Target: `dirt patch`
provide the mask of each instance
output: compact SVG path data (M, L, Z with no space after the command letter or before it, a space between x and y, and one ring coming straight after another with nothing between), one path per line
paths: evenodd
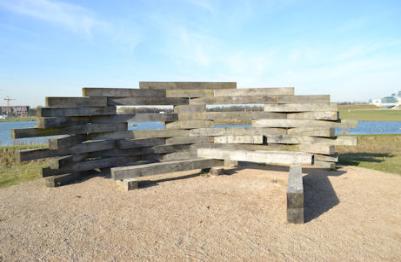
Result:
M60 188L46 188L40 180L0 190L0 261L27 260L51 260L55 261L76 260L84 261L103 260L163 260L227 261L250 260L261 261L278 260L311 261L315 260L356 261L399 260L401 256L401 176L353 167L347 167L335 172L326 172L319 170L307 170L304 179L307 223L303 225L286 224L286 189L287 173L279 170L261 170L246 168L227 176L205 178L193 175L197 172L185 172L168 175L172 177L187 175L184 179L165 180L163 176L153 177L160 182L144 183L142 189L129 192L120 192L113 181L99 177Z

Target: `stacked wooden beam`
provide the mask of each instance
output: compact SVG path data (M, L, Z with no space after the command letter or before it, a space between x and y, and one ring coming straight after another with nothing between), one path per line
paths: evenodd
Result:
M140 166L157 163L158 170L172 171L191 167L191 164L175 165L174 161L195 160L202 164L202 169L208 165L216 165L216 161L202 161L198 159L197 149L210 150L222 150L219 154L228 150L238 150L254 151L258 157L273 157L265 151L287 151L287 159L281 164L292 163L289 158L297 155L288 151L297 151L307 157L312 156L314 167L334 168L336 160L335 145L352 145L356 142L353 138L336 137L334 129L340 127L351 127L352 123L341 122L339 118L336 105L330 102L330 97L326 95L308 96L294 95L294 88L237 88L235 82L139 82L139 89L107 88L83 88L83 97L46 97L46 106L38 110L39 119L37 128L21 129L14 130L13 134L14 138L53 136L47 149L27 150L19 152L19 160L24 161L46 158L52 158L52 164L43 170L43 174L49 186L56 186L68 183L98 169L129 166ZM160 130L148 130L128 131L128 120L139 122L150 121L164 122L165 128ZM128 177L127 172L125 167L124 177ZM273 162L267 159L264 163Z

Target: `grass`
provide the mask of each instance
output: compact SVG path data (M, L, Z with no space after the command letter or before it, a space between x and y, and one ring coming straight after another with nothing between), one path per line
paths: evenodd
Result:
M345 165L353 165L372 169L401 175L401 135L364 135L357 137L358 141L358 145L353 147L338 146L337 149L339 153L339 163Z
M340 110L340 119L355 120L376 121L401 121L401 110L383 109L372 109L368 110L360 109L349 109L345 110Z
M31 149L40 148L44 145L20 145L18 146L10 146L0 147L0 188L18 184L23 182L32 180L40 177L41 172L41 168L49 164L47 160L32 161L20 163L17 161L16 154L16 150Z

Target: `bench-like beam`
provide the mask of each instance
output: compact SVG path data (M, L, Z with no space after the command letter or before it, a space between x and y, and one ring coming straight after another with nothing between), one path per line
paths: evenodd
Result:
M191 159L189 160L185 160L166 162L132 166L111 168L111 173L113 180L121 180L129 178L133 178L137 177L154 175L173 172L184 171L199 169L209 168L217 166L221 166L225 163L222 161L214 159Z
M203 158L211 158L224 160L241 161L269 164L290 165L309 165L313 163L313 155L308 153L299 152L281 151L257 151L239 150L235 150L215 148L198 148L197 153L198 157Z

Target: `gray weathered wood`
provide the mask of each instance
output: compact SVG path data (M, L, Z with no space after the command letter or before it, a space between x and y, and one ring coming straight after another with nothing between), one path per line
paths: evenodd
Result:
M314 111L312 112L329 111L337 111L337 104L333 103L321 104L322 103L317 104L311 103L289 103L285 104L268 104L264 105L264 111L271 112L309 112Z
M320 154L327 155L333 155L335 152L335 146L331 145L323 144L300 144L298 147L300 151L305 152Z
M160 97L129 97L117 98L111 97L109 98L108 99L108 105L112 106L123 105L185 105L189 103L189 102L188 98L182 98L172 97L168 98Z
M321 120L330 120L334 121L339 119L339 113L335 111L327 111L329 112L323 111L319 111L321 112L310 112L292 113L288 113L287 115L287 119L302 119Z
M260 135L253 135L255 136L248 135L245 135L241 136L220 136L214 137L214 143L225 144L263 144L264 142L264 136Z
M282 88L239 88L234 90L230 90L228 93L226 90L214 90L214 95L215 97L224 96L259 96L280 95L294 95L294 88L292 87L284 87Z
M212 159L191 159L189 160L183 160L167 162L159 163L154 163L145 165L122 167L112 168L111 170L112 178L115 180L138 177L154 175L173 172L192 170L214 167L215 166L220 166L224 163L218 160Z
M236 82L156 82L144 81L140 81L139 83L140 89L164 89L168 90L173 89L235 89L237 85Z
M285 119L288 115L281 113L259 112L240 112L242 113L234 112L193 112L189 113L179 113L177 118L181 121L188 120L220 120L224 119L225 120L229 119L242 120L252 120L264 118L275 119Z
M280 128L200 128L198 129L193 129L189 131L189 136L212 136L210 137L217 136L232 136L253 135L267 135L271 134L282 135L286 134L286 129Z
M330 103L330 97L326 95L317 95L315 96L243 96L235 97L230 96L214 97L206 97L191 99L190 104L241 104L254 104L287 103Z
M166 96L169 97L184 97L189 98L200 97L213 96L214 93L212 92L215 90L207 89L170 89L166 90Z
M258 151L236 150L232 150L212 148L199 148L197 151L198 157L211 158L226 160L243 161L259 163L272 164L286 165L299 164L312 164L313 156L314 155L306 153L300 152L294 152L278 151L274 152L270 151Z
M149 138L147 139L141 139L125 140L121 140L117 141L118 148L123 149L143 148L144 147L151 147L165 144L165 139L163 138Z
M62 156L69 154L65 152L54 151L56 150L50 150L46 148L42 148L44 149L35 149L25 150L21 150L17 152L17 158L18 162L29 161L47 158Z
M178 118L177 114L171 113L137 113L139 114L135 114L133 118L130 119L133 121L141 122L144 121L155 121L166 122L170 122L178 120Z
M287 219L288 223L300 224L304 223L304 194L303 183L302 170L301 166L291 166L289 172L288 180L287 199Z
M55 117L76 116L87 116L108 115L112 115L116 114L116 108L114 107L83 107L79 108L38 108L37 112L39 117Z
M61 128L42 129L38 128L14 129L12 132L13 139L33 137L50 136L66 135L85 134L97 133L108 132L122 131L127 130L127 123L112 124L114 125L106 124L91 124L72 126Z
M338 122L329 121L313 120L309 120L289 119L261 119L257 120L253 120L252 122L252 126L257 127L272 127L281 128L304 127L315 127L338 128L345 127L349 124L348 123Z
M82 88L82 92L83 96L99 97L165 97L167 93L163 90L147 90L135 88L128 89L126 88L104 88L88 87L84 87L86 88Z
M313 127L298 127L296 128L291 128L287 130L287 134L290 135L300 135L318 137L335 137L335 128L331 128Z
M179 113L186 113L197 112L201 112L206 111L206 105L176 105L178 106L174 106L174 112Z
M87 136L83 134L79 135L67 135L57 138L49 139L48 141L49 149L56 150L62 150L67 151L64 149L66 149L72 146L79 144L83 142L87 139Z
M194 137L184 136L182 137L175 137L167 138L166 140L166 144L186 144L203 143L213 143L213 138L209 137Z
M107 105L107 98L105 97L46 97L46 107L62 108L81 107L106 107Z

